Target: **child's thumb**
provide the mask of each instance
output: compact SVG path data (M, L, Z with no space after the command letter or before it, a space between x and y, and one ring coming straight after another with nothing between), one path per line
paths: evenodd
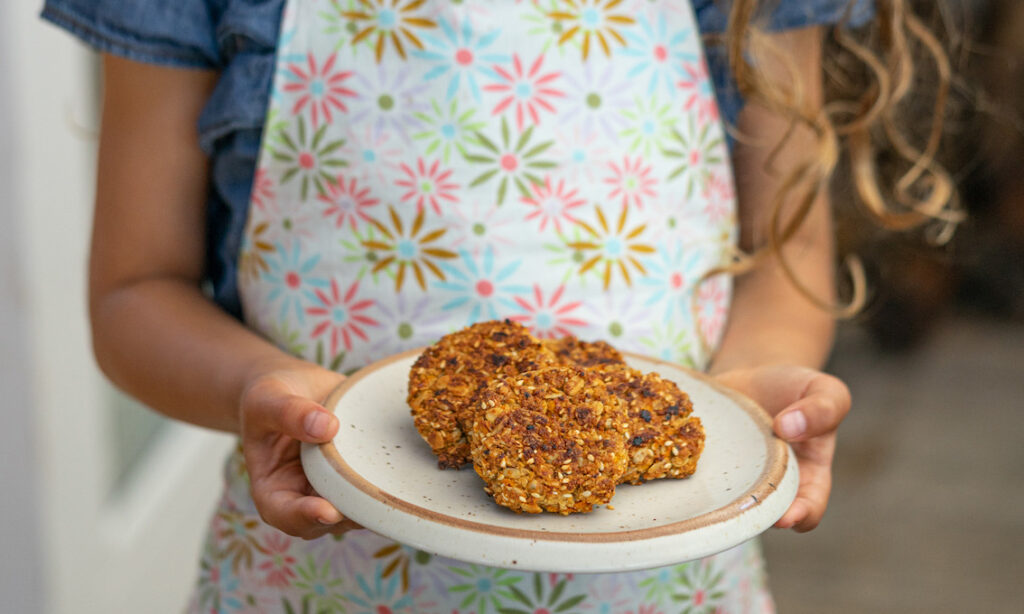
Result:
M274 432L283 434L293 439L309 443L323 443L332 439L338 428L338 419L321 405L309 399L295 395L288 395L274 400L255 410L253 415L257 428L266 433Z

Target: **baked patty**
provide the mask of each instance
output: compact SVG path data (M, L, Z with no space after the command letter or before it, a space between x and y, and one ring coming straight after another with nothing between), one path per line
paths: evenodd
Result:
M417 430L438 457L440 468L457 468L470 461L469 445L464 433L471 425L475 407L472 402L479 391L490 381L499 376L511 376L526 371L556 364L556 356L532 336L523 325L506 320L479 323L447 335L424 351L411 368L407 398Z
M627 417L629 434L626 443L629 460L628 468L621 479L622 483L640 484L649 480L665 478L684 478L693 474L704 447L705 434L700 419L692 415L692 404L687 394L680 390L676 384L653 373L645 373L623 366L600 369L600 374L609 391L623 402Z
M562 514L590 511L594 506L609 502L628 465L626 445L627 427L623 404L607 387L598 372L577 367L550 367L497 379L481 391L478 401L480 408L469 434L474 468L485 483L485 489L497 503L519 513L556 512Z
M541 341L545 346L557 355L562 363L568 365L576 365L584 367L595 367L605 365L625 365L621 353L605 341L587 342L570 335L555 339L548 339Z

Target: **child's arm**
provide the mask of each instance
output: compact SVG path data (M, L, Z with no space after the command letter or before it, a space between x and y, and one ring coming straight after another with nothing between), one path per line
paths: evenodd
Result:
M850 395L844 383L819 371L830 352L834 331L833 317L805 299L784 276L777 265L771 260L736 280L734 302L725 336L710 368L721 380L753 397L775 415L774 431L789 441L798 457L801 475L797 499L776 526L801 530L812 530L823 516L829 495L836 429L850 408ZM738 196L742 247L747 250L765 243L764 231L779 178L764 171L769 152L787 130L790 122L751 102L740 114L739 131L755 143L769 143L768 147L737 144L734 159ZM820 298L833 297L834 279L832 221L824 194L800 231L786 246L785 252L799 279ZM821 107L821 28L807 28L773 36L780 49L792 57L812 104ZM815 139L808 129L798 129L772 163L781 174L815 150ZM771 78L788 79L787 73L778 66L765 66Z
M196 127L198 116L217 78L214 72L160 67L104 56L104 99L95 214L90 261L90 314L95 355L102 370L115 384L151 407L171 417L202 426L241 433L255 501L266 521L292 534L311 538L335 528L342 516L325 500L312 496L298 460L298 440L313 442L330 440L337 428L337 418L317 404L343 377L287 355L222 312L200 292L208 176L207 159L199 148Z

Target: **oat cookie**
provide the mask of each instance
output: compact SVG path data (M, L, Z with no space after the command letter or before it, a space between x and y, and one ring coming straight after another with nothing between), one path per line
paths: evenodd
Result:
M629 465L621 480L622 483L640 484L649 480L664 478L684 478L693 474L704 447L704 430L698 417L692 415L692 404L687 394L681 391L676 384L653 373L645 374L628 367L605 368L600 373L609 391L622 400L625 406L629 425L629 436L626 443Z
M551 367L496 380L480 393L477 401L481 408L469 433L474 468L486 484L485 489L497 503L520 513L558 512L562 514L590 511L594 506L609 502L627 467L626 418L621 401L609 391L598 372L577 367Z
M506 320L479 323L445 336L421 355L410 370L408 400L416 428L438 457L440 468L457 468L470 461L469 446L463 431L471 425L474 408L472 401L480 389L497 376L510 375L556 363L556 357L520 324Z
M623 365L624 361L621 353L609 344L603 341L587 342L570 335L556 339L548 339L541 341L544 345L555 353L564 364L571 365L578 365L584 367L596 367L606 365Z

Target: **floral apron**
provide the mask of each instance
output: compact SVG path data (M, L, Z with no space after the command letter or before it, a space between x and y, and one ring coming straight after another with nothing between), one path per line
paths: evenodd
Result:
M285 8L271 102L240 259L240 290L247 323L291 353L345 373L394 353L432 343L442 335L477 321L506 317L525 324L540 338L574 334L585 340L605 339L618 347L703 369L724 327L731 288L728 277L701 278L725 261L735 238L734 194L726 144L691 7L680 0L290 0ZM364 530L308 541L292 538L262 523L250 499L240 454L233 454L226 468L228 487L211 524L191 612L502 613L592 612L623 613L772 611L756 541L700 561L647 571L613 574L548 574L480 567L416 550Z

